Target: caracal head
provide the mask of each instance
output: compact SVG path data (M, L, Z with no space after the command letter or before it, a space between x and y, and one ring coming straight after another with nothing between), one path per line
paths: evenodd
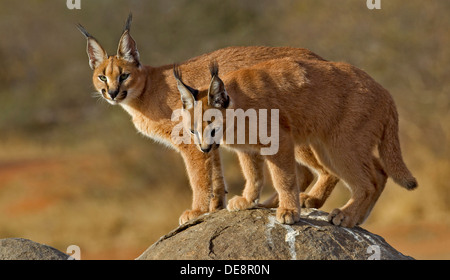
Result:
M131 100L136 99L141 93L139 86L143 83L145 78L142 74L143 68L140 63L139 58L139 53L137 49L136 43L130 34L130 28L132 17L130 13L124 31L120 39L117 54L109 57L106 52L101 46L96 39L85 30L83 26L79 25L77 27L87 39L87 52L89 59L89 64L93 72L93 83L99 94L111 104L125 104Z
M193 134L194 140L200 150L206 153L219 147L224 132L225 122L225 110L230 106L230 99L227 93L223 82L218 75L218 66L216 62L210 64L211 80L209 87L198 90L187 85L183 82L180 68L174 65L174 75L177 82L177 87L179 91L183 106L183 128Z

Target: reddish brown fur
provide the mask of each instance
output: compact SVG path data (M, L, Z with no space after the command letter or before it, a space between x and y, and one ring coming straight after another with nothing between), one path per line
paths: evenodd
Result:
M327 171L342 179L351 190L352 196L346 205L339 209L333 210L329 217L332 224L350 227L362 223L369 214L383 189L388 175L405 188L412 189L418 185L402 160L398 135L398 117L394 102L388 91L382 87L363 71L349 64L323 61L283 58L263 62L248 68L244 68L222 75L223 81L213 74L210 87L200 87L196 100L202 101L203 111L216 107L207 100L231 99L230 109L279 109L280 118L280 149L276 155L265 156L279 197L279 206L277 210L277 218L280 222L291 223L299 219L299 206L297 185L295 160L307 164L320 170L324 166ZM253 197L247 194L259 195L258 184L252 184L245 189L242 197L232 198L227 207L233 211L251 207ZM256 154L265 145L259 144L240 144L229 145L224 133L224 145ZM384 168L372 152L377 145ZM318 158L319 162L304 162L304 154L310 154L309 158ZM208 150L212 146L204 141L199 144L203 150ZM226 113L223 111L223 127L226 122ZM189 127L196 130L200 127ZM324 192L324 197L330 193Z
M182 106L172 73L172 65L157 67L145 66L140 63L136 45L129 33L131 18L128 19L127 25L119 43L119 48L117 54L109 57L104 50L96 40L80 26L78 27L88 40L88 53L90 65L93 69L93 81L94 85L101 95L112 104L120 104L132 117L133 123L140 132L177 150L182 156L185 162L193 193L192 209L184 212L179 219L181 224L205 212L214 211L223 207L226 202L226 188L221 170L219 152L215 151L205 155L193 145L171 143L171 132L176 123L171 121L172 112ZM247 47L229 47L188 60L180 65L183 69L183 77L186 82L194 86L200 86L209 82L209 75L204 70L213 59L221 64L221 73L225 73L274 58L291 57L318 60L324 60L307 49L289 48ZM262 183L254 180L260 172L258 168L245 164L243 170L248 180L247 185ZM254 156L239 152L239 157L243 163ZM128 73L129 77L120 84L118 79L122 73ZM117 91L118 95L113 100L108 91ZM107 77L107 82L101 81L98 76L103 76ZM311 177L311 173L305 169L305 177ZM332 189L334 185L322 187L327 190Z

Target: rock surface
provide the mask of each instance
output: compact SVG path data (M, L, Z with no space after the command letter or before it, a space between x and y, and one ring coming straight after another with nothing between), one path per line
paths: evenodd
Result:
M216 259L231 260L279 260L302 259L327 260L340 259L381 259L396 260L403 259L407 260L412 258L404 255L393 248L381 237L358 227L350 229L334 226L327 222L327 213L314 209L302 209L302 216L300 221L293 225L287 225L281 224L276 221L274 209L254 209L238 212L230 212L223 210L210 214L206 214L179 227L161 238L141 255L137 260L172 259L198 259L212 260ZM63 260L74 259L52 247L21 238L0 239L0 260Z
M292 226L281 224L276 221L274 209L253 209L244 211L234 212L223 210L210 214L206 214L179 227L161 238L141 255L137 260L172 259L188 259L257 260L283 260L298 259L331 260L356 259L360 260L373 259L413 259L402 254L389 245L383 238L358 227L350 229L334 226L327 222L327 213L314 209L302 209L302 217L300 221Z
M9 238L5 239L0 239L0 260L66 260L70 259L70 256L63 253L56 249L52 247L35 242L27 239L19 238Z

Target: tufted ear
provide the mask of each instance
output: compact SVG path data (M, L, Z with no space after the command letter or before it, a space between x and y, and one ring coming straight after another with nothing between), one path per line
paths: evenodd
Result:
M198 90L192 88L183 83L182 78L182 76L180 68L176 65L174 65L173 71L175 78L177 82L177 87L180 93L181 98L183 105L183 109L190 109L194 107L195 99L198 93Z
M131 25L132 19L132 15L131 12L127 20L124 31L120 39L118 48L117 53L117 57L138 65L140 65L139 59L140 59L138 50L137 49L137 45L133 38L131 37L130 32Z
M94 70L96 68L108 57L106 52L105 51L94 37L90 35L82 25L78 24L77 27L84 36L86 37L87 41L87 53L89 58L89 62L90 68Z
M210 65L210 72L212 77L211 79L210 86L208 92L208 105L217 108L221 108L225 109L229 106L230 100L225 88L223 81L219 78L218 73L219 71L217 62L212 62Z

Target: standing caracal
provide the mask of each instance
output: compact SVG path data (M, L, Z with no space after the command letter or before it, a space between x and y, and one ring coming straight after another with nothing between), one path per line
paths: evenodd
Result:
M272 134L278 131L279 143L277 153L264 156L270 171L274 186L279 196L279 204L276 215L278 221L289 224L298 221L300 212L299 190L296 179L296 160L302 162L304 147L309 146L318 160L328 171L344 181L351 191L352 195L346 205L331 212L328 218L332 224L351 227L364 222L384 188L388 174L395 182L409 190L417 188L417 182L403 162L398 135L398 114L390 93L361 70L348 64L324 61L283 58L263 62L225 74L219 79L218 63L212 63L210 67L211 80L208 86L201 87L197 90L186 85L182 80L181 71L184 67L174 67L174 72L183 105L183 111L189 121L183 121L185 129L192 132L201 150L208 153L220 144L250 153L260 153L267 145L258 139L256 143L249 143L249 137L245 138L245 143L236 143L235 138L228 139L229 135L236 136L236 127L234 117L230 118L232 110L259 110L258 119L263 109L278 110L278 127L271 127ZM245 187L242 197L237 196L229 201L228 209L233 210L245 209L251 206L247 198L249 193L259 194L260 189L249 189ZM377 146L381 162L372 153ZM250 126L245 125L245 132L250 133ZM215 118L204 118L206 113Z
M226 203L226 187L223 177L218 150L203 154L193 145L174 143L171 139L171 132L176 124L171 121L172 112L181 107L181 102L172 72L172 64L159 67L146 66L141 64L140 57L135 40L130 35L131 14L120 39L117 54L109 56L95 38L91 35L79 24L78 28L87 39L87 52L89 60L89 64L93 71L93 84L101 96L111 104L119 105L129 113L135 126L139 132L178 151L184 160L192 189L193 193L192 209L184 211L179 220L181 224L204 213L223 208ZM221 71L225 73L275 58L290 57L301 59L324 60L319 56L305 49L282 47L278 48L262 47L230 47L193 58L181 64L183 68L185 80L194 86L201 86L209 81L209 75L203 71L212 59L221 63ZM262 165L263 161L261 157L244 151L237 153L247 181L245 186L258 188L262 186ZM323 169L318 182L319 186L315 195L305 199L307 205L320 207L338 180L332 175ZM305 167L298 165L305 177L303 184L306 188L312 180L312 175Z

